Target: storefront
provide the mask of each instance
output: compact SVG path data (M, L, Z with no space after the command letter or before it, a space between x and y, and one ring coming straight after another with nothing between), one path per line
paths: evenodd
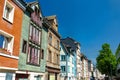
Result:
M26 72L28 73L21 71L17 71L16 75L16 79L14 80L46 80L44 79L45 75L44 73L31 72Z
M47 72L48 78L48 80L60 80L60 74L59 76L60 72L60 69L55 68L47 67L47 70L48 74Z

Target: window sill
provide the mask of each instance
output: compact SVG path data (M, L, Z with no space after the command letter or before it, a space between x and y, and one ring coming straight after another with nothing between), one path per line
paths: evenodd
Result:
M4 54L0 52L0 56L9 57L7 58L17 59L18 61L19 57L6 54Z
M33 66L37 66L40 67L40 64L36 64L28 62L26 63Z
M8 20L7 18L3 17L4 20L11 24L13 24L13 21Z
M0 53L5 53L3 54L11 55L11 52L7 51L6 49L0 48Z
M40 43L31 39L29 39L30 42L39 46L42 45Z

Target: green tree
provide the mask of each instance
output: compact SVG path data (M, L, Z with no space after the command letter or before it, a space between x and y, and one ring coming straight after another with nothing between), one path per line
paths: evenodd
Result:
M102 48L99 52L99 54L97 58L96 59L97 63L96 66L99 71L103 74L108 75L110 77L112 77L112 75L115 75L116 67L116 62L117 64L115 55L113 55L112 50L111 52L110 45L106 43L102 45Z
M116 48L116 53L115 54L117 59L117 64L119 64L120 62L120 58L117 58L118 55L119 57L120 53L120 45L119 43L117 50Z

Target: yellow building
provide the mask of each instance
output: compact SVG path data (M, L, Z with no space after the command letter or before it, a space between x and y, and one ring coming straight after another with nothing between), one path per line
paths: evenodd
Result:
M60 80L60 58L59 60L60 56L60 36L58 32L58 25L57 20L55 15L53 16L46 17L47 25L49 26L48 33L48 45L47 54L47 58L46 73L46 80Z

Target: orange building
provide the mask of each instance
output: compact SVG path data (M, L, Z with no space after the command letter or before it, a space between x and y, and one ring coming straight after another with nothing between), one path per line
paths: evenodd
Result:
M20 44L21 31L22 25L23 12L25 9L24 5L26 4L21 0L0 0L0 80L14 80L15 78L15 71L18 70L18 64Z

